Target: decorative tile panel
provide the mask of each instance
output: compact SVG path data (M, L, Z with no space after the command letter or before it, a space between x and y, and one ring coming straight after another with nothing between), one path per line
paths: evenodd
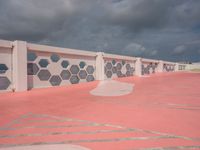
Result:
M143 62L142 65L142 75L146 75L156 73L157 71L158 64L157 63L153 63L149 62L151 63Z
M171 72L175 71L175 65L171 64L164 64L163 67L163 71L166 72Z
M70 56L63 54L59 54L43 52L34 52L30 50L28 55L32 55L32 57L28 56L28 75L29 75L28 79L28 83L30 88L44 87L57 86L71 84L76 84L80 82L87 82L94 81L95 79L95 63L96 65L95 57L93 58L88 58L88 60L85 56L84 59L80 56L78 57Z
M133 76L135 71L135 62L133 61L120 60L112 59L107 59L109 60L105 60L105 64L104 68L105 78L113 78L117 77L115 78L122 77Z

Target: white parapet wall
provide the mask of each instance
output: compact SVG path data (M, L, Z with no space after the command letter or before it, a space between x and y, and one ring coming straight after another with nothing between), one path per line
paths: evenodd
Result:
M157 72L159 72L159 60L148 59L142 58L141 61L141 75L146 75L153 74Z
M122 77L126 77L135 75L135 68L136 68L135 64L137 59L134 57L123 56L119 55L107 54L104 53L103 57L104 63L104 76L103 78L105 79Z
M40 45L32 44L28 44L28 89L44 87L58 86L70 84L75 84L83 82L88 82L96 80L96 58L97 54L94 52L83 51L71 49Z
M166 72L188 70L195 68L200 68L200 65L188 65L165 61L126 56L103 53L104 52L95 52L72 49L64 48L42 45L34 44L23 41L10 41L0 40L0 92L11 91L24 91L29 90L35 88L40 88L56 86L61 86L80 83L83 82L90 82L96 80L103 80L122 77L136 76L140 76L160 72Z
M200 63L196 63L192 64L189 64L185 65L185 69L189 71L191 71L200 70Z

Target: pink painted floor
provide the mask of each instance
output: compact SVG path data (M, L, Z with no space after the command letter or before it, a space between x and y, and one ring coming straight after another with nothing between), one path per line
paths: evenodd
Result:
M158 74L148 77L143 78L133 77L117 79L118 81L130 83L134 84L133 92L124 96L104 97L91 95L90 91L98 85L97 81L89 83L85 83L71 86L42 89L36 89L31 91L20 93L8 93L0 94L0 150L6 147L13 148L20 146L32 146L58 144L70 144L79 146L94 150L175 150L200 149L200 74L196 73L168 73L164 74Z

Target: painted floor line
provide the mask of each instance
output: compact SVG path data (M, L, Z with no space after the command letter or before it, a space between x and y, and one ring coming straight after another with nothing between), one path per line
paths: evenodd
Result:
M28 116L33 117L31 116L35 117L33 116L38 117L44 117L56 119L61 120L59 119L64 120L75 121L79 122L92 123L97 125L101 125L109 127L124 129L129 129L134 130L140 132L149 133L161 135L168 136L176 136L180 138L189 140L193 140L193 138L191 138L183 136L175 135L167 133L163 133L155 131L141 129L135 128L129 128L117 125L108 124L104 123L98 123L86 120L79 119L69 118L57 116L44 114L38 114L37 114L30 113L26 115L30 115Z
M173 136L155 136L153 137L136 137L120 138L115 138L105 139L107 138L103 139L91 139L75 140L69 140L58 142L40 142L25 144L0 144L0 148L4 147L8 147L25 146L38 145L55 144L71 144L86 143L107 142L112 142L129 141L146 140L150 140L167 139L177 139L177 137Z
M23 137L30 136L28 137L33 136L43 136L58 135L64 135L79 134L91 134L106 133L121 133L128 132L132 132L135 130L127 129L125 130L103 130L91 131L87 131L71 132L55 132L41 133L43 134L39 133L25 134L8 135L0 135L0 138L12 138Z
M89 126L93 127L98 126L102 126L100 125L95 124L87 123L89 124L85 124L71 125L48 125L34 126L25 126L15 127L11 129L7 128L9 129L3 129L6 130L12 130L27 129L42 128L68 128L83 127L91 127Z
M198 149L200 149L200 145L194 145L192 146L182 146L168 147L161 147L151 148L147 148L133 149L128 149L131 150L184 150L193 149L191 150L195 149L193 150Z
M199 138L191 138L183 136L176 135L167 133L163 133L155 131L141 129L135 128L129 128L121 126L116 125L108 124L101 123L101 124L98 123L85 120L78 119L68 118L56 116L43 114L35 114L29 113L30 118L31 117L33 116L42 117L48 117L46 118L50 117L51 118L64 120L75 121L89 123L93 123L97 125L101 125L111 127L123 129L127 129L145 133L149 133L156 134L162 136L171 136L187 140L191 140L198 141L200 140L196 140ZM24 115L21 115L23 116L19 118L23 118Z

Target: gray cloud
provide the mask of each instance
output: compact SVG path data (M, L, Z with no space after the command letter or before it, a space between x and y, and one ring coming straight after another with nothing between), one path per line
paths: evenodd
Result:
M173 52L175 54L179 54L177 55L182 54L186 51L186 46L184 45L180 45L176 47Z
M0 38L11 40L26 40L26 41L72 48L82 49L94 51L104 51L110 53L129 55L133 56L137 55L152 58L171 60L178 61L187 60L198 61L199 59L198 55L200 36L200 1L194 0L110 0L44 0L40 1L30 0L2 0L0 3ZM185 45L185 49L181 50L180 45ZM138 43L140 48L136 47Z

